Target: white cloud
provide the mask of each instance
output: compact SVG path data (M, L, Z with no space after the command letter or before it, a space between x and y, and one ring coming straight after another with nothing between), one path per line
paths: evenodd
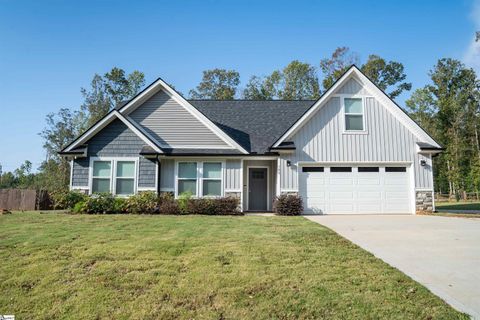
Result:
M480 38L477 42L475 34L471 40L469 45L464 54L463 60L466 65L472 67L478 72L480 72ZM470 18L474 24L476 31L480 31L480 0L474 0L473 3L472 10L470 14Z

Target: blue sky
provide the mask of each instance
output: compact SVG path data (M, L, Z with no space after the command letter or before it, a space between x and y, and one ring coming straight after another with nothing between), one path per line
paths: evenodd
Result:
M317 65L338 46L348 46L364 60L372 53L404 63L408 78L413 84L413 90L428 83L428 72L439 58L450 57L459 59L480 71L479 47L473 42L474 32L480 29L480 5L471 1L216 1L41 1L0 0L0 162L4 170L13 170L28 158L37 167L45 157L39 132L44 128L46 114L62 107L78 108L82 101L80 87L87 87L94 73L103 74L116 65L129 72L136 69L145 72L147 84L160 76L185 94L201 80L201 70L218 67L239 70L243 85L252 74L265 75L295 59ZM409 94L404 94L398 100L402 105Z

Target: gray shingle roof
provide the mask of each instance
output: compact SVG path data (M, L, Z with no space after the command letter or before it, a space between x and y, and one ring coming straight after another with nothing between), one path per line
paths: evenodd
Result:
M189 100L189 102L212 121L220 128L249 152L261 154L269 152L269 147L297 121L315 101L310 100L296 101L273 100L267 101L235 100L228 101L206 100Z

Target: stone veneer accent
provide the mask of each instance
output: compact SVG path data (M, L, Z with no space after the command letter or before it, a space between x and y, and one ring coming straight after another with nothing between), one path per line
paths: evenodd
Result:
M415 201L416 207L416 212L433 212L433 192L431 191L416 191L415 193L416 197Z
M225 197L232 197L240 199L241 197L241 193L239 192L225 192Z

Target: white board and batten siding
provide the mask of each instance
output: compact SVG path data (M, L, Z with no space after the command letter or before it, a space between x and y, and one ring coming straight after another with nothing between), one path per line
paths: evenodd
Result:
M404 174L400 179L407 178L411 180L401 183L408 184L409 200L413 204L414 190L433 190L433 185L431 156L418 154L416 143L419 139L376 99L372 96L355 79L351 79L342 87L313 116L309 121L288 139L295 143L296 149L294 153L282 155L280 161L280 191L300 191L299 184L302 164L345 165L357 166L369 164L384 167L388 165L403 165L408 167L408 174ZM344 117L339 94L362 96L364 100L365 132L357 133L344 133ZM420 166L420 160L426 160L426 166ZM292 164L289 168L286 164L289 159Z
M163 147L180 148L204 147L215 148L232 148L191 113L164 92L160 91L151 97L138 108L129 114L130 118L143 127L143 129L160 142Z

